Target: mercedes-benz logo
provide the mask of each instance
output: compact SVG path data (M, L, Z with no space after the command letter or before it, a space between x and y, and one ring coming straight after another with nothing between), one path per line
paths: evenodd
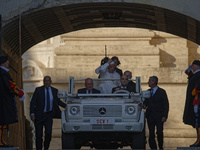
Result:
M106 108L102 107L100 108L99 109L99 113L102 115L106 114Z

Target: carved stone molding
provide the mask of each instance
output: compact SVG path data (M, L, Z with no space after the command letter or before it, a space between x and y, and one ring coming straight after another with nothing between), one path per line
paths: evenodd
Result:
M33 81L42 80L43 78L43 72L42 70L35 61L31 60L25 60L24 62L23 60L22 71L23 77L23 81Z

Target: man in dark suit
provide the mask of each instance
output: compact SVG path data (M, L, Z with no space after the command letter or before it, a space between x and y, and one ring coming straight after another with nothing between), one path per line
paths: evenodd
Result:
M112 89L112 93L114 93L116 91L121 90L125 90L131 92L133 91L131 91L132 89L127 86L129 82L128 79L129 78L125 75L122 75L120 79L120 81L121 85L117 87L115 87Z
M135 82L134 82L130 80L129 81L127 86L129 90L130 89L131 92L136 92L136 86ZM127 70L127 71L124 72L124 76L125 75L129 78L127 79L132 79L132 72L131 72Z
M151 76L149 79L148 84L151 89L149 89L151 92L152 93L150 98L145 99L143 106L143 107L148 109L146 111L146 115L149 131L149 145L151 149L157 149L157 147L155 139L155 126L157 129L157 138L159 149L163 149L163 126L167 119L169 110L169 104L167 95L165 90L157 86L158 82L158 78L155 76Z
M43 81L44 85L36 88L31 101L30 110L31 120L34 121L35 126L36 142L36 148L37 150L41 150L42 149L43 137L43 127L45 127L45 131L44 148L46 150L48 150L50 144L52 132L53 118L61 118L61 112L58 105L62 106L64 109L66 106L66 104L60 100L57 96L57 94L58 90L50 85L51 85L52 81L50 76L45 76Z
M94 88L93 87L93 80L91 78L87 78L86 80L85 78L85 88L79 89L78 92L80 94L89 94L100 93L100 91Z

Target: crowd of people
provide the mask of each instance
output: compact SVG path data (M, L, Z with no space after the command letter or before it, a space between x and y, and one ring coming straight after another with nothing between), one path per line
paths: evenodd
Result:
M157 76L150 76L149 79L148 84L150 88L149 91L151 92L151 96L150 98L146 98L143 104L143 108L146 109L146 114L147 122L149 130L149 145L151 149L157 149L157 146L155 138L155 128L157 131L156 130L158 145L159 149L163 149L163 127L165 122L167 121L169 109L169 103L166 91L158 86L158 80ZM128 71L128 70L123 73L122 74L122 70L117 67L120 63L119 58L115 56L111 58L111 59L107 57L101 60L101 64L95 71L96 74L100 74L98 78L103 79L108 79L108 81L102 81L99 86L100 91L96 89L93 88L93 83L92 79L89 78L85 80L85 87L84 89L80 89L79 88L78 93L90 94L97 93L109 94L114 93L117 91L122 93L125 91L118 91L120 90L124 90L130 92L136 92L136 85L133 81L129 80L132 78L132 72ZM117 80L111 80L113 79L119 79ZM95 92L92 91L97 91Z
M45 76L43 80L44 85L36 88L31 101L30 112L31 120L35 123L36 145L36 149L42 149L42 144L46 150L48 150L50 144L52 132L53 118L61 118L61 112L58 106L65 108L67 103L62 102L57 96L58 90L51 86L52 81L50 76ZM9 125L18 122L16 103L16 96L18 96L20 102L23 102L25 98L23 90L18 87L9 74L9 64L8 57L4 56L0 56L0 114L0 147L11 147L5 140L5 134ZM163 127L165 122L167 121L169 109L169 103L166 91L158 86L158 76L150 76L148 83L151 94L150 98L146 98L143 104L143 108L146 109L146 115L149 132L149 145L151 149L157 149L157 145L155 139L155 130L156 130L158 145L159 149L163 149ZM120 63L119 58L115 56L111 58L106 57L101 60L101 64L95 71L99 76L100 79L119 79L115 80L102 81L99 86L100 90L93 88L93 80L90 78L85 79L85 87L76 91L80 94L109 93L113 93L119 90L125 90L129 92L136 92L136 86L134 82L130 80L132 77L132 73L128 70L123 73L118 67ZM200 147L200 61L195 59L185 72L188 76L188 84L186 96L185 108L183 118L183 122L195 128L197 133L197 141L189 147ZM44 144L43 142L43 126L45 129Z

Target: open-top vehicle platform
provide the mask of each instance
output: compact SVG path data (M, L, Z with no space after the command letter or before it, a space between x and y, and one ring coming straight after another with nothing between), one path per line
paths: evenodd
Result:
M106 149L110 148L115 149L119 147L121 148L124 146L130 146L134 149L145 149L146 140L145 133L145 114L142 108L142 103L144 99L150 96L150 91L141 91L141 82L140 77L136 77L135 81L136 83L136 93L120 90L112 94L79 94L74 91L74 83L77 82L85 81L85 79L74 80L74 78L70 76L69 83L69 88L68 93L61 91L57 92L59 97L65 99L67 105L66 109L62 113L62 149L79 149L83 146L88 146L93 147L97 149ZM92 79L94 83L96 81L101 82L103 79ZM118 79L105 79L103 80L120 80Z

